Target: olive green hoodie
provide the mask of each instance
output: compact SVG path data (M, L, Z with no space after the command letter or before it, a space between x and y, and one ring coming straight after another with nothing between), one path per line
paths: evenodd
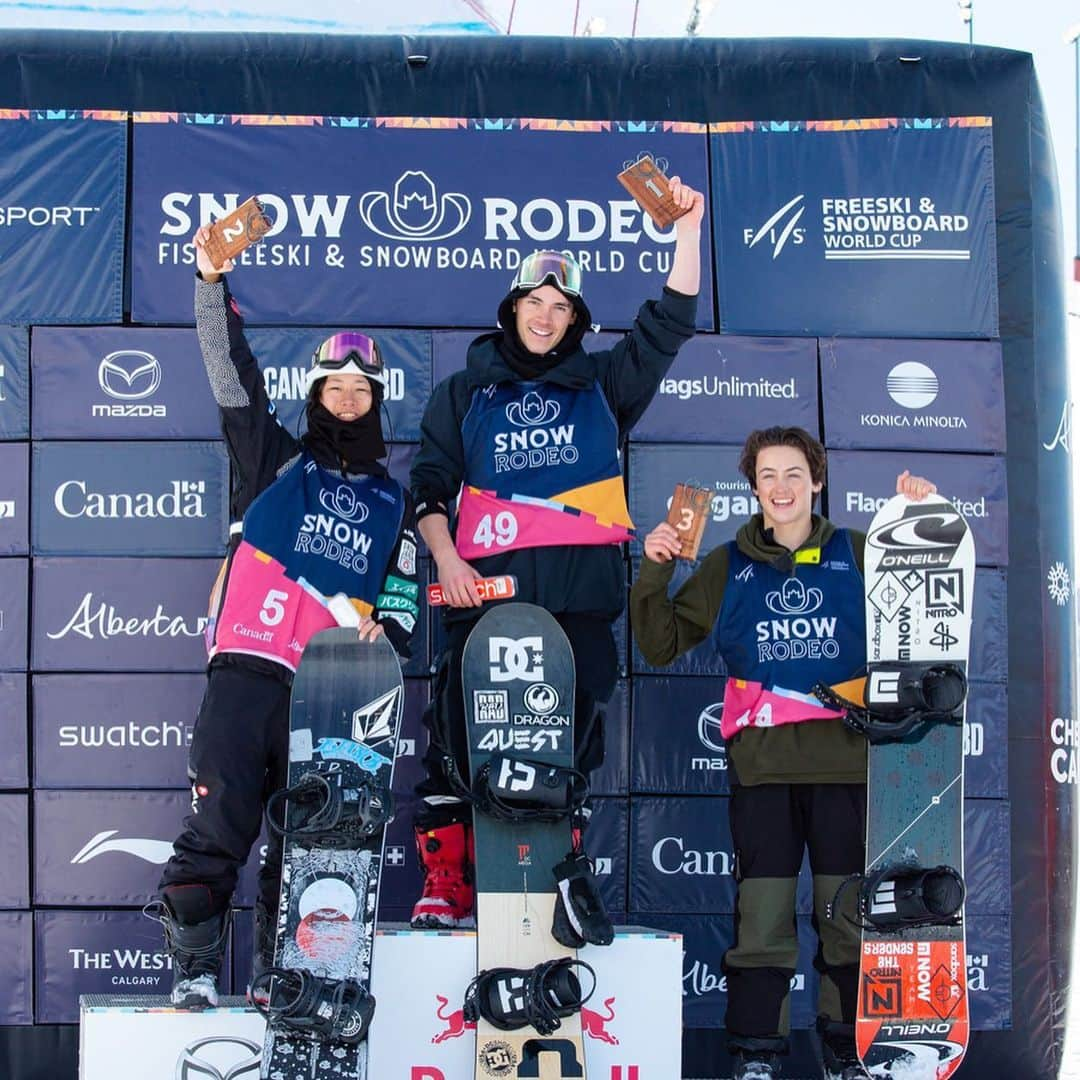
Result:
M727 742L729 760L735 772L734 781L743 785L774 783L863 783L866 779L866 741L838 720L786 724L771 728L747 727ZM675 567L674 560L661 564L644 557L630 596L630 613L635 639L644 657L654 666L664 666L709 637L720 612L728 576L729 561L727 545L721 545L703 559L700 566L671 599L667 592ZM791 573L797 573L799 561L764 528L763 517L759 512L740 528L735 541L741 553L756 561L791 566ZM798 551L823 547L836 530L831 522L813 514L811 533ZM862 572L865 534L852 530L850 534L857 566Z

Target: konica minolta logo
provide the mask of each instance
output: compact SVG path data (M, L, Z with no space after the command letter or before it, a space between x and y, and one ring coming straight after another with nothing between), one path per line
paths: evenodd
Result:
M54 507L62 517L70 519L82 518L127 520L161 518L171 519L202 518L207 517L204 506L205 481L172 480L165 492L103 493L90 490L86 481L73 479L62 482L56 489L53 500Z

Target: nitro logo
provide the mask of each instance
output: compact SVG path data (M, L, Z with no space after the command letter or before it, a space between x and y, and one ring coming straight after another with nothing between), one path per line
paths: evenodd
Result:
M359 198L358 212L366 227L379 235L389 239L411 241L433 241L449 238L464 229L471 216L471 202L463 193L439 193L430 177L422 170L410 170L403 173L395 183L392 194L380 191L367 192Z
M806 230L797 226L807 208L803 204L804 194L799 194L782 206L763 223L756 231L748 228L743 230L743 243L748 248L752 248L765 239L772 247L772 259L775 260L790 240L793 246L802 245L806 238Z
M544 679L543 656L543 640L540 635L515 639L500 637L492 637L489 641L490 680L495 683L514 681L522 681L530 683L541 683Z
M205 481L172 481L167 491L158 495L150 492L124 493L101 493L88 491L86 481L70 480L61 483L55 491L53 501L55 509L61 516L69 519L80 518L125 520L163 518L169 519L206 518L203 500Z

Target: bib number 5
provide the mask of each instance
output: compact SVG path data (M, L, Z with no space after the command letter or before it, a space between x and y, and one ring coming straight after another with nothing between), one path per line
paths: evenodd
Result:
M489 550L494 546L507 547L514 542L518 533L518 526L515 516L508 511L502 511L495 515L485 514L478 523L472 539L473 543Z
M284 617L285 611L283 602L289 598L289 594L281 590L271 589L267 593L259 614L260 622L269 627L278 625Z

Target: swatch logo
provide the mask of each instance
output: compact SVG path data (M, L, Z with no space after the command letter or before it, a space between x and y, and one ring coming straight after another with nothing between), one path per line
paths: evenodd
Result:
M101 390L112 398L125 401L141 400L152 395L160 385L162 376L160 363L151 353L135 350L119 350L106 355L98 366L98 380Z
M109 839L117 835L118 830L106 830L98 833L71 858L70 865L83 865L98 856L110 852L124 852L152 864L163 865L168 861L173 852L172 842L146 838L125 838Z

